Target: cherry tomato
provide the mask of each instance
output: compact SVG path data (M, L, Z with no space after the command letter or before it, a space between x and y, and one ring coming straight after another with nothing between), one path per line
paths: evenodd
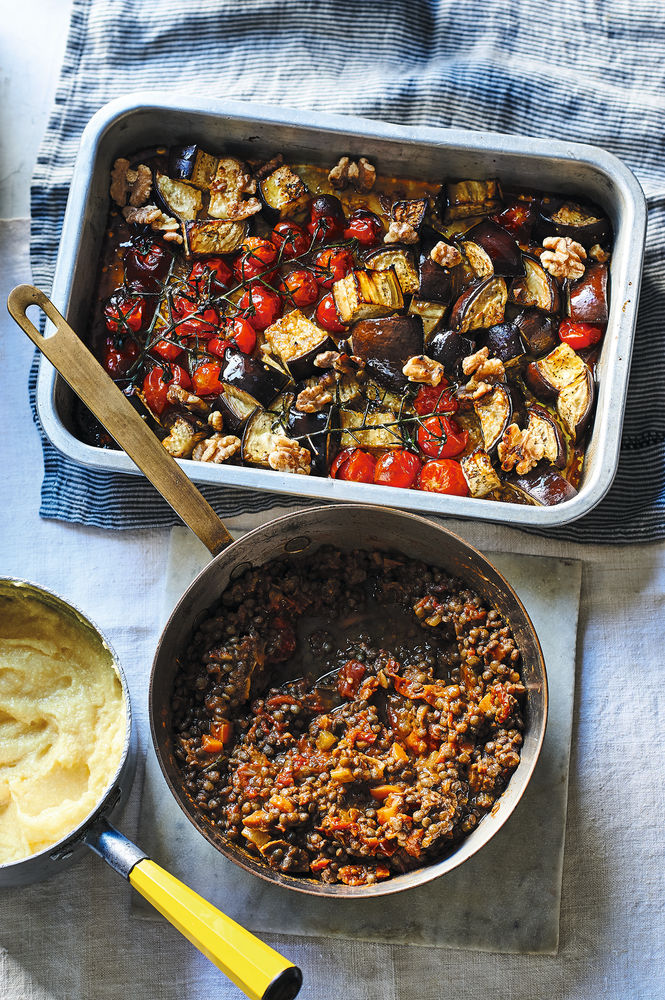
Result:
M312 305L319 297L319 288L312 272L305 269L300 269L291 272L280 281L280 290L295 306L302 308Z
M387 452L378 459L375 466L374 483L409 489L412 487L423 464L418 457L405 449L395 449L395 450Z
M460 464L452 459L436 459L424 464L419 474L416 486L423 491L436 492L459 496L468 496L468 486Z
M351 214L347 227L343 230L345 239L356 238L361 245L370 245L377 243L383 230L383 224L377 215L364 209L358 209Z
M418 431L418 445L426 455L435 458L450 458L461 453L466 448L468 441L468 432L460 427L454 419L437 415L425 419Z
M312 235L314 242L320 242L324 240L333 240L341 237L346 223L343 208L339 199L330 195L322 195L313 200L310 209L310 220L307 226L308 232Z
M372 455L358 448L348 448L341 451L334 460L330 469L330 477L347 481L370 483L374 482L374 473L376 461Z
M602 327L585 323L574 322L568 319L564 319L560 324L559 329L559 336L561 341L567 343L571 348L579 350L590 347L598 343L602 339L604 331Z
M283 260L289 260L302 255L309 250L311 243L311 238L300 226L289 220L282 220L275 225L270 237L271 242L279 249Z
M332 292L322 298L317 307L315 314L315 318L318 324L330 332L345 332L346 327L342 322L339 316Z
M156 366L146 375L143 385L143 391L148 405L155 414L160 415L168 404L167 395L168 387L172 384L178 384L188 390L191 386L191 379L183 368L175 364L164 366Z
M224 391L224 387L219 380L219 376L221 371L221 365L216 362L207 362L202 364L193 372L192 379L195 393L200 396L214 395L218 395Z
M254 278L267 272L271 266L275 264L278 254L278 248L268 240L258 237L248 237L242 243L240 249L240 255L232 264L237 281L243 281Z
M124 252L123 259L126 280L132 290L142 292L154 292L159 290L161 284L168 274L172 258L170 253L163 246L156 242L138 241Z
M446 388L447 380L443 377L438 386L421 386L418 391L413 403L414 408L420 416L424 416L439 413L455 413L459 408L459 403L451 390Z
M207 352L217 356L223 358L227 349L232 346L230 341L218 338L213 338L207 342L206 348Z
M103 360L103 365L107 372L112 376L120 376L126 373L138 355L139 351L137 343L129 337L123 338L119 344L114 338L106 338Z
M219 316L217 310L211 307L204 308L197 302L183 296L175 296L173 303L173 313L176 320L176 332L179 337L189 336L201 339L208 339L216 333L219 325Z
M135 333L142 329L144 322L146 307L146 300L142 297L132 297L126 296L122 293L116 293L109 300L104 308L105 326L111 332L126 332L130 330Z
M170 361L176 360L182 353L182 347L178 344L168 340L162 339L155 344L151 349L155 353L164 359Z
M188 278L188 283L199 298L218 295L224 292L231 284L233 275L231 270L221 258L212 257L202 261L198 261L193 265Z
M325 288L331 288L335 281L339 280L352 271L355 265L354 256L348 248L340 247L329 247L319 252L315 258L314 276L319 285Z
M248 354L252 353L256 345L256 332L254 328L248 320L238 317L230 319L226 319L222 321L222 332L226 335L227 341L243 353Z
M255 281L247 289L238 303L238 307L242 317L246 319L255 330L262 331L272 324L282 313L283 303L281 297L273 290L262 285Z

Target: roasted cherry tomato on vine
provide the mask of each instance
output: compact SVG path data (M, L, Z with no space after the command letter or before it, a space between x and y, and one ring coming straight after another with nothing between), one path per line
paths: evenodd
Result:
M121 294L116 294L111 297L104 308L105 326L111 332L137 332L142 329L144 323L146 308L146 300L142 297L127 297Z
M422 467L422 463L418 457L405 449L395 449L380 456L376 463L374 477L374 483L409 489L412 487Z
M322 298L317 307L315 314L315 318L318 324L328 331L340 333L345 332L347 328L342 322L339 316L332 292Z
M572 348L578 350L590 347L596 344L602 339L604 331L603 327L585 323L575 322L565 318L560 324L559 329L559 337L561 341L566 343Z
M459 454L466 448L468 441L468 432L460 427L454 419L441 415L435 415L424 420L418 431L417 439L419 447L427 456L439 459L450 458Z
M256 331L249 321L239 317L229 318L222 320L222 332L225 334L227 342L231 342L235 347L243 353L248 354L252 353L256 345Z
M440 413L455 413L459 408L459 403L451 390L447 388L447 380L443 377L438 386L421 386L418 391L413 403L414 408L420 416L425 416Z
M239 301L238 306L242 318L246 319L255 330L262 331L272 324L282 313L283 303L281 297L273 290L262 285L258 282L254 282L247 289Z
M468 486L460 464L452 459L435 459L424 464L417 479L416 486L419 490L462 496L468 496Z
M178 344L168 340L162 339L155 344L151 349L151 350L167 361L172 361L177 359L182 353L182 347Z
M125 337L119 343L113 338L107 338L105 344L103 363L105 370L113 377L125 375L140 352L137 343L129 337Z
M173 312L176 323L175 331L178 337L183 337L187 336L202 339L208 339L216 333L219 323L219 314L213 307L203 308L199 303L184 296L176 296L173 301Z
M358 209L351 214L347 226L344 230L344 235L345 239L356 238L361 245L367 246L378 242L384 228L381 220L376 214L364 209Z
M225 390L219 379L221 369L221 365L216 362L205 362L198 367L193 373L192 378L194 390L197 395L202 397L210 395L219 395Z
M310 210L310 220L307 226L307 230L312 236L315 242L329 241L341 238L346 222L343 209L340 201L335 196L327 195L322 195L313 200Z
M354 255L347 247L329 247L319 252L315 258L314 276L319 285L325 288L331 288L335 281L339 280L352 271L355 265Z
M347 481L370 483L374 482L374 474L376 461L372 455L358 448L348 448L342 450L335 458L330 469L330 477Z
M282 260L289 260L300 256L309 250L311 243L311 237L297 223L287 220L282 220L276 224L271 234L270 240L281 252Z
M155 414L160 415L168 404L167 395L168 387L172 384L179 384L185 389L191 388L191 379L185 370L180 366L174 365L156 366L146 375L143 385L143 391L148 405Z
M233 262L233 267L236 278L239 282L254 278L267 272L277 262L278 248L268 240L258 237L248 237L243 242L240 248L240 256Z
M221 258L210 257L204 261L198 261L193 265L188 278L188 284L192 287L199 298L219 295L230 287L233 277L232 271Z
M171 254L159 243L138 241L135 245L127 249L123 256L123 261L125 273L125 280L133 291L146 292L154 292L159 290L161 284L168 274L172 258Z
M303 308L313 304L319 298L319 287L311 271L304 269L299 269L291 272L280 281L280 290L290 302L299 308Z
M206 351L218 357L223 358L227 349L232 345L230 341L219 338L211 338L206 345Z

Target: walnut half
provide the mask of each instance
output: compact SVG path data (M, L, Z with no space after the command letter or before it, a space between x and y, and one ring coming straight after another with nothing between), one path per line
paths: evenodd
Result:
M413 244L419 242L419 236L417 230L412 227L409 223L397 221L391 221L388 231L384 237L384 243L398 243Z
M330 390L331 386L335 384L335 378L331 373L322 378L315 384L302 390L298 395L295 402L295 407L299 412L308 413L315 413L320 411L328 404L333 402L333 395Z
M192 458L198 461L219 464L225 462L239 451L242 443L238 437L231 435L224 435L220 433L215 433L210 437L198 443L192 452Z
M582 245L568 237L548 237L543 240L543 246L546 248L540 257L540 261L544 268L555 277L576 280L584 275L585 267L583 262L587 257L586 251Z
M338 190L344 190L350 182L357 191L364 192L371 190L376 180L376 168L363 156L357 162L352 160L347 156L342 156L336 165L329 172L328 179L332 187Z
M440 363L424 355L410 357L403 367L402 371L409 381L434 386L438 386L444 376L444 366Z
M503 362L497 358L490 358L488 347L483 347L478 351L464 358L462 362L462 369L465 375L471 376L470 380L459 392L459 398L479 399L489 391L493 385L505 379L505 368Z
M298 442L284 436L278 436L275 440L273 449L268 456L268 464L275 471L287 472L305 475L311 474L311 453L306 449L299 446Z
M498 446L497 450L502 469L508 473L514 468L518 475L526 475L544 456L544 443L542 437L528 427L526 430L522 430L513 422L507 428Z

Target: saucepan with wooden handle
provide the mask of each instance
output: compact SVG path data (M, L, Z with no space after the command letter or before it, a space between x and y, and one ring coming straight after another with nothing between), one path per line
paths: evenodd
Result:
M10 295L9 305L11 314L120 445L214 556L177 603L160 639L153 662L149 706L154 747L164 776L178 803L198 831L224 855L258 877L295 891L331 897L354 898L385 894L420 885L457 867L487 843L513 812L527 786L542 746L547 716L547 682L541 649L532 623L510 584L481 553L450 531L422 517L387 508L361 504L345 504L311 508L274 519L234 542L216 514L46 297L32 286L21 286ZM388 550L441 567L458 577L493 604L508 621L521 653L523 682L526 687L526 726L520 763L496 807L452 853L437 862L375 884L359 886L332 885L283 873L214 836L184 791L174 756L170 724L170 705L177 664L201 618L238 573L292 553L301 553L308 558L322 545L334 545L340 548ZM41 307L57 331L44 340L27 318L24 311L32 304Z

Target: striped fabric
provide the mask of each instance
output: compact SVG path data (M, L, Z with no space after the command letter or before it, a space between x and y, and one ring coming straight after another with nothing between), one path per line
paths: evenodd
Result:
M542 534L583 542L638 542L665 538L665 320L665 11L660 0L510 0L498 3L409 0L206 0L206 4L183 4L181 0L74 0L70 32L55 105L33 177L31 263L36 284L50 288L67 192L81 132L92 114L110 99L138 89L168 86L172 91L358 114L410 125L423 124L494 130L596 143L617 154L636 172L649 202L649 222L642 298L618 475L609 496L592 514L570 526ZM68 462L44 440L45 471L41 516L105 527L124 528L174 524L177 518L148 483L134 477L99 474ZM203 488L208 498L222 516L294 504L293 498L220 488ZM34 400L34 368L29 389Z

